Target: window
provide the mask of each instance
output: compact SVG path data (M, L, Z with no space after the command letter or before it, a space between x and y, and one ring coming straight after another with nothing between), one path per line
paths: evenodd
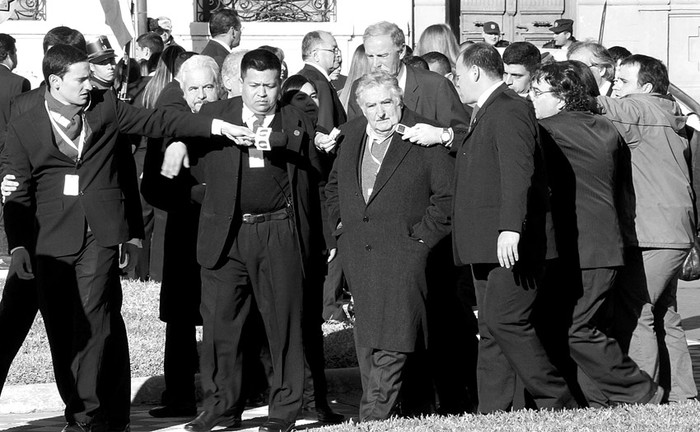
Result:
M242 21L247 22L334 22L336 18L336 0L196 0L196 21L207 22L211 13L219 8L232 8L237 11Z
M14 10L9 19L12 20L46 20L46 0L0 0L0 11L8 12L12 6Z

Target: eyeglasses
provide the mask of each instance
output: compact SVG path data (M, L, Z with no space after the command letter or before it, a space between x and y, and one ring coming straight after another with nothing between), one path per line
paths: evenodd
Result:
M548 93L553 93L553 91L552 90L548 91L542 91L538 89L534 88L531 88L530 91L529 91L532 96L538 98L542 95Z
M330 52L337 56L338 55L340 55L340 51L337 47L332 49L322 48L318 48L315 50L320 51L325 51Z

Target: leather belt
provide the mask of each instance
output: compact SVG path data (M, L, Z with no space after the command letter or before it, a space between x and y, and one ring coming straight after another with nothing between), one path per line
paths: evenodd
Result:
M248 224L252 224L259 223L272 220L282 220L290 218L287 212L287 208L284 208L273 212L258 214L254 214L246 213L242 215L242 222Z

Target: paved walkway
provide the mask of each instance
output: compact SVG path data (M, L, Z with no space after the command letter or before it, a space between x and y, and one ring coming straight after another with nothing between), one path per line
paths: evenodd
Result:
M11 432L59 432L65 424L63 412L42 412L27 414L8 414L0 417L0 430ZM131 432L167 432L182 431L185 424L192 419L185 418L156 419L148 415L148 410L153 406L133 406L131 412ZM245 411L242 417L243 421L242 426L235 430L256 432L259 426L266 421L268 410L266 406ZM334 410L349 417L357 415L357 406L335 401L332 405ZM320 423L308 420L297 420L297 429L302 430L313 429L322 426ZM213 431L226 430L234 430L218 427Z
M17 432L59 432L64 424L63 412L54 406L49 409L41 407L42 394L52 390L54 386L49 384L37 386L12 386L5 389L12 391L10 387L16 387L15 391L24 391L27 400L34 401L37 412L25 414L0 414L0 431ZM690 283L680 282L678 292L678 309L683 317L683 326L685 330L692 359L696 385L700 388L700 280ZM349 417L357 416L359 399L357 371L346 370L340 373L328 372L330 397L333 409ZM148 410L153 406L140 405L131 407L132 432L166 432L181 431L190 418L174 419L154 419L148 415ZM236 431L255 431L266 420L267 406L244 411L243 426ZM321 426L319 423L307 420L298 420L297 429L313 429ZM6 405L0 408L0 412L12 412ZM214 430L226 430L223 428L215 428ZM43 406L52 406L48 403Z

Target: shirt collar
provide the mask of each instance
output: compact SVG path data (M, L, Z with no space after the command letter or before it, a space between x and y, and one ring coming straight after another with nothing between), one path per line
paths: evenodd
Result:
M243 103L242 112L242 121L252 130L252 126L256 119L256 114ZM276 108L270 112L270 113L266 114L263 123L262 127L269 127L274 117Z
M210 40L215 42L219 44L225 48L229 53L232 51L230 47L226 44L218 39L214 38L210 39Z
M489 88L481 94L476 103L481 108L495 90L504 82L500 80L494 84Z
M407 76L406 65L402 63L396 78L397 78L398 84L400 88L404 91L405 91Z
M327 72L317 64L306 61L305 60L305 64L313 67L322 73L326 79L330 82L331 80Z

